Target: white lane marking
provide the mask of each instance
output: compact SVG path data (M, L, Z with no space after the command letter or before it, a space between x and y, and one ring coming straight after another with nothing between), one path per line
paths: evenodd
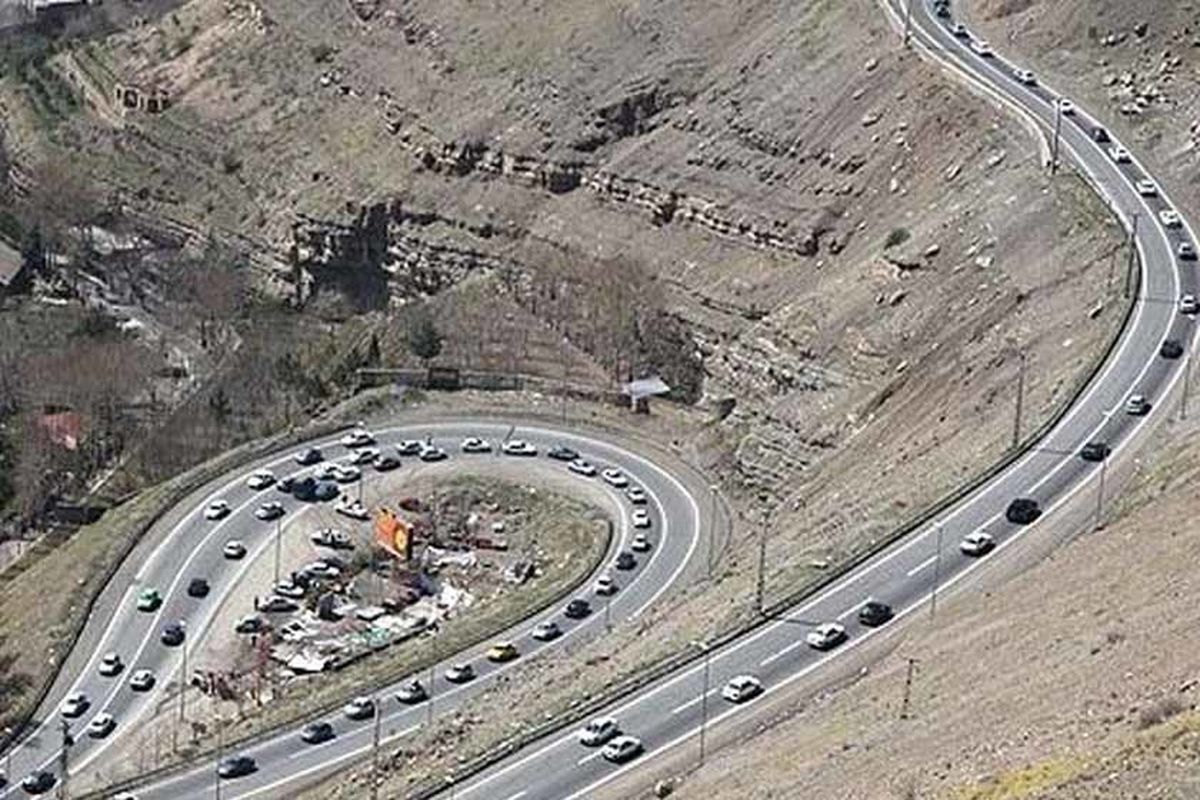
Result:
M505 800L518 800L526 795L528 793L523 790L512 795Z
M801 639L786 646L782 649L760 661L760 666L764 667L768 666L781 658L806 644L805 640Z
M852 606L847 609L837 616L837 621L843 621L848 618L855 614L858 610L858 606Z
M937 559L939 555L935 554L911 569L907 571L906 576L908 577L912 577L926 568L932 565Z
M599 757L601 755L601 751L598 749L581 758L576 762L578 767Z

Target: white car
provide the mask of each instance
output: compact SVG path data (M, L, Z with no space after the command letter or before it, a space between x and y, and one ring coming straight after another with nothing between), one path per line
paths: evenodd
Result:
M380 449L373 447L366 447L356 451L354 454L347 459L346 463L358 465L369 464L374 462L380 457Z
M1185 294L1180 298L1179 305L1179 309L1181 313L1190 315L1195 314L1200 310L1200 305L1194 295L1190 294Z
M612 717L600 717L589 721L579 732L578 737L581 744L591 747L599 746L607 743L621 733L617 720Z
M335 480L340 470L341 466L335 462L325 462L315 471L315 477L319 480Z
M721 694L723 698L732 703L741 703L753 698L762 693L763 685L759 679L751 675L740 675L731 679L723 688Z
M1017 69L1014 74L1018 81L1025 85L1035 85L1037 81L1033 72L1026 69Z
M331 528L324 528L312 534L310 538L313 544L320 546L338 549L348 549L353 546L350 536L346 532Z
M102 712L92 719L86 729L88 736L92 738L105 738L116 726L116 722L112 715L106 712Z
M806 641L809 646L818 650L830 650L842 643L847 637L846 630L844 626L836 622L828 622L820 625L806 635Z
M439 447L431 445L426 445L420 450L419 455L420 460L427 462L441 461L448 457L446 451Z
M419 440L405 439L396 445L396 449L399 455L404 456L411 456L418 455L425 446L425 443Z
M1197 252L1195 247L1189 242L1179 242L1177 249L1177 255L1180 260L1193 261L1197 260Z
M365 506L362 502L342 494L335 504L335 511L344 515L355 519L364 520L368 519L369 514Z
M269 521L277 519L281 517L286 513L283 504L277 501L271 501L261 505L255 512L256 518L263 521Z
M150 690L155 685L155 677L152 671L148 669L139 669L132 674L130 681L130 687L133 691L142 692Z
M1062 115L1067 116L1071 116L1075 114L1076 108L1075 104L1070 100L1066 98L1060 98L1058 101L1058 107Z
M614 595L617 591L617 585L609 575L604 574L597 579L594 585L594 590L598 595L605 596Z
M491 444L486 440L476 437L469 437L461 442L461 450L466 453L483 453L490 452L492 448Z
M504 454L518 456L536 456L538 452L536 447L528 442L519 439L515 439L505 442L502 449Z
M615 488L625 488L628 484L628 480L621 471L615 468L610 468L605 470L601 474L603 480Z
M952 25L951 32L956 38L964 38L968 36L969 32L965 24L958 22Z
M1128 399L1125 405L1125 413L1132 416L1143 416L1149 412L1151 405L1146 397L1140 394L1135 394Z
M983 531L974 531L962 540L960 544L960 551L967 555L974 556L980 556L985 554L991 550L995 545L994 538L989 534Z
M643 752L643 746L640 740L631 736L619 736L607 744L602 751L602 757L611 762L620 763L630 760Z
M475 672L471 664L467 663L454 663L445 671L444 676L447 681L458 684L467 683L475 678Z
M374 444L375 440L374 436L368 431L364 429L357 429L344 435L341 439L341 444L348 448L356 448L365 447Z
M561 635L561 630L556 622L550 620L539 623L532 632L532 638L539 641L550 641Z
M343 707L343 712L348 719L357 720L367 719L374 716L375 712L375 705L373 700L367 697L357 697L352 700Z
M589 462L582 459L576 459L569 463L568 468L573 473L587 477L591 477L596 475L596 468Z
M1141 196L1148 197L1154 197L1158 195L1158 188L1154 181L1149 179L1141 179L1136 182L1135 186L1137 191Z
M969 45L973 51L978 55L982 57L991 57L993 52L988 43L984 40L976 40Z
M258 470L251 474L247 480L247 486L253 490L259 490L264 489L274 484L276 479L273 473L268 470Z
M647 503L647 496L645 490L638 486L631 486L626 490L626 495L630 502L636 505L641 505Z
M362 473L359 467L352 464L335 464L335 473L332 478L340 483L349 483L360 479Z
M341 576L341 568L323 561L314 561L302 567L301 572L313 578L324 579L335 579Z
M231 512L231 508L228 502L224 500L217 500L210 503L205 510L204 515L207 520L213 521L222 519Z
M645 552L651 550L651 544L647 537L644 533L637 533L634 537L630 546L632 550L639 552Z
M118 675L124 669L124 665L119 655L114 652L110 652L103 655L98 671L101 676L110 677Z
M1178 212L1172 209L1164 209L1158 213L1160 221L1163 226L1169 228L1177 228L1181 226L1182 222L1181 218Z
M1131 159L1131 155L1127 149L1120 145L1115 145L1109 149L1109 155L1115 162L1121 164L1130 163Z
M633 510L631 517L632 523L635 528L648 528L651 524L647 510L639 508Z
M73 692L66 697L61 707L61 716L68 718L75 718L81 716L88 708L90 703L86 695L82 692Z
M280 581L274 588L274 593L286 598L295 599L303 598L305 594L305 589L289 581Z
M247 550L244 544L237 540L230 540L224 545L223 554L225 558L235 560L245 557Z

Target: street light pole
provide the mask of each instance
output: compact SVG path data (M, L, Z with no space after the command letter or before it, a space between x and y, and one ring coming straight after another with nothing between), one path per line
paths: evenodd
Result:
M942 523L936 523L936 548L934 566L934 578L931 593L930 605L931 611L931 619L935 618L936 612L936 607L937 591L940 580L940 560L942 548L943 528Z
M1102 513L1104 497L1107 466L1107 455L1101 460L1097 498L1097 502L1095 515L1094 530L1099 530L1102 526Z
M1023 399L1025 379L1026 357L1024 350L1018 350L1018 376L1015 413L1012 441L1012 449L1018 448L1020 440L1023 405Z
M905 17L903 39L903 43L906 47L910 44L911 36L911 29L912 7L914 0L906 0L905 7Z
M1126 277L1124 291L1124 297L1127 298L1131 295L1134 269L1136 258L1136 239L1138 231L1139 218L1139 214L1136 212L1132 214L1132 224L1128 242L1128 256Z
M373 735L372 774L372 783L371 794L372 800L377 800L380 781L379 753L381 734L382 710L378 701L378 695L373 699L374 703L374 713L375 717Z
M1190 385L1191 365L1191 348L1189 347L1186 353L1185 358L1180 420L1186 420L1187 416L1187 409Z
M1055 101L1055 108L1056 111L1051 161L1051 175L1056 174L1059 163L1059 155L1062 115L1061 101Z
M759 531L759 546L756 588L756 607L760 615L765 614L765 577L766 555L766 534L767 512L764 508Z
M70 735L70 726L66 720L60 720L61 743L60 760L61 781L60 781L58 794L59 800L68 800L69 796L68 784L69 772L69 749L72 745L73 741Z
M428 672L428 690L427 713L427 725L432 727L434 712L434 693L435 673L437 661L436 645L434 638L434 634L430 633L430 664Z
M706 642L699 642L698 645L703 649L704 655L703 680L703 688L701 699L702 720L699 735L700 757L700 766L703 766L705 759L705 737L707 721L707 696L709 691L710 671L711 649Z
M281 538L282 518L276 519L276 529L274 555L274 585L277 586L280 582L281 560Z
M223 751L223 736L222 738L223 729L222 720L218 719L216 722L217 732L217 757L214 772L215 777L214 792L214 796L215 800L220 800L220 790L221 778L220 769Z
M709 527L708 555L707 564L707 578L711 581L713 576L715 555L716 541L717 494L719 487L716 483L710 485L711 503L711 513Z

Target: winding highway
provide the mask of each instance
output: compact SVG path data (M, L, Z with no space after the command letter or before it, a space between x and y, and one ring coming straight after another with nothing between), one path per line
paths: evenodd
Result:
M1195 264L1181 255L1181 245L1196 245L1194 233L1161 189L1137 159L1081 107L1060 105L1062 95L984 46L934 3L880 0L897 29L910 25L912 47L973 88L1006 105L1051 139L1058 126L1061 160L1079 170L1131 233L1142 265L1133 312L1106 360L1070 408L1033 448L953 507L792 609L710 652L707 667L699 660L617 701L603 712L641 743L641 751L625 763L610 763L596 747L581 746L576 727L550 735L459 784L455 796L477 800L559 800L588 797L610 781L695 736L702 723L719 726L746 707L723 699L720 691L733 676L754 675L767 695L777 693L859 647L926 604L934 588L946 591L1040 530L1045 519L1082 492L1097 491L1109 464L1137 446L1148 426L1169 413L1196 345L1193 316L1180 312L1180 297L1200 293ZM188 643L197 641L249 562L228 562L220 551L226 539L241 538L254 555L270 545L274 526L254 519L253 511L265 497L285 500L289 515L303 513L304 505L271 489L254 492L245 485L246 474L264 467L281 476L295 471L291 451L260 460L219 483L174 527L141 566L111 618L91 621L107 627L73 687L93 700L90 709L70 724L77 732L101 709L116 716L119 728L105 741L79 736L68 757L72 774L101 763L112 739L147 715L181 670L184 650L159 643L162 625L177 619L185 622ZM616 466L647 491L652 548L631 573L618 573L623 584L611 600L612 620L634 617L682 582L704 531L696 494L652 459L577 431L508 426L481 419L374 430L384 451L401 439L432 439L452 453L447 470L462 458L500 457L459 454L457 444L465 436L482 436L496 442L511 434L532 442L543 451L561 443L579 451L598 467ZM256 760L257 771L220 785L225 798L277 798L361 757L373 746L374 720L354 722L335 712L326 715L338 735L318 747L301 742L298 729L281 730L241 750ZM436 671L434 714L445 714L502 672L520 669L521 660L495 666L482 657L486 645L446 659ZM603 629L602 602L587 588L594 613L574 622L553 608L494 638L515 640L524 656ZM11 752L13 777L60 768L56 708L62 693L39 714L46 721ZM133 789L138 798L199 798L214 794L215 764L202 761ZM381 698L380 735L388 741L412 732L425 721L429 706L400 704L391 685L371 692ZM624 493L608 487L619 524L605 564L628 543L630 505ZM823 622L842 625L845 639L823 651L810 646L805 637ZM468 684L450 684L442 676L449 662L473 662L480 676ZM136 595L145 585L162 588L165 603L153 614L135 611ZM860 621L859 611L870 597L891 607L892 618L874 626ZM135 694L128 687L128 675L136 668L151 668L160 679L153 691ZM116 679L98 676L100 657L110 651L121 653L127 669ZM547 644L531 638L534 625L550 617L561 625L565 635ZM199 602L184 593L187 579L204 573L212 582L212 596ZM965 537L983 531L994 543L986 553L969 555L959 547ZM203 508L213 499L227 499L234 511L219 522L204 519ZM1034 500L1041 516L1006 513L1016 498ZM336 436L314 444L339 456ZM1134 395L1146 397L1148 409L1129 409ZM539 467L566 469L540 455ZM0 798L21 796L21 789L5 788ZM1091 460L1079 455L1089 443L1094 445Z

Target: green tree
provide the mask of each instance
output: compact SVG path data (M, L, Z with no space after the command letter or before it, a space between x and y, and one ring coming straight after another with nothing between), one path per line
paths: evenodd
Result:
M430 361L438 356L442 350L443 338L427 309L422 308L410 322L408 333L408 347L412 353L423 361L427 367Z

